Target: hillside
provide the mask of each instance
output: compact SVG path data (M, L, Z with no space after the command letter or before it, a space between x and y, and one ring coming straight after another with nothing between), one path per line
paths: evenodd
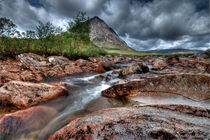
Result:
M103 20L96 16L91 19L90 20L90 40L95 44L100 47L105 48L103 49L114 50L121 50L132 51L132 50L126 43L126 42L121 39L114 30L107 25Z

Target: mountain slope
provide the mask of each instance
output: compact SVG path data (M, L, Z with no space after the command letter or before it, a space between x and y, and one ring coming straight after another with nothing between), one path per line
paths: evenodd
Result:
M90 34L90 40L95 44L100 47L105 48L103 49L114 50L123 50L128 51L128 50L132 51L132 49L121 39L119 37L112 28L109 27L103 20L98 17L92 17L94 18L90 19L90 29L91 27Z

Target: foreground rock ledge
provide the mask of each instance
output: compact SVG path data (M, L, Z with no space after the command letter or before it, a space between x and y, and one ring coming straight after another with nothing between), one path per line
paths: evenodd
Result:
M35 83L16 81L10 81L2 86L0 89L0 104L4 105L5 106L11 106L16 108L19 109L35 105L55 98L59 96L67 95L68 93L67 89L62 86L59 86L42 83Z
M208 139L210 136L209 127L210 129L210 117L209 110L204 108L182 105L144 105L146 106L141 106L110 109L103 110L87 116L75 119L66 126L51 136L48 140L58 140L81 139L114 139L118 140L139 139L168 139L172 140L185 139Z
M123 82L121 84L117 84L102 92L102 95L108 97L115 98L127 96L132 96L145 95L149 97L150 93L159 95L162 93L174 94L186 97L194 100L199 101L210 99L210 88L209 90L210 84L210 75L208 74L170 74L168 75L158 76L146 78L140 78L136 80L132 80Z
M42 128L44 126L42 125L47 125L48 122L58 114L58 112L54 109L50 107L44 106L36 106L24 110L18 111L14 113L9 114L5 114L1 116L0 117L0 140L9 140L14 139L14 135L16 140L23 140L20 137L32 131L38 130ZM36 121L39 120L41 121Z

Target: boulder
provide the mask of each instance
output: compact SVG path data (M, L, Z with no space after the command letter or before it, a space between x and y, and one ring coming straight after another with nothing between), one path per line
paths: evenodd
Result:
M62 56L51 56L47 58L49 62L53 65L57 65L62 66L68 65L73 66L72 62L67 58Z
M127 96L137 96L143 94L148 93L147 96L151 93L159 95L162 93L174 94L182 96L189 98L193 100L200 101L210 99L210 94L209 90L210 84L210 75L208 74L168 74L170 75L165 75L153 77L147 77L134 80L130 80L122 82L113 86L108 89L103 91L102 95L107 97L116 98Z
M152 62L153 68L154 69L160 70L163 69L169 65L167 62L168 61L164 58L157 58Z
M207 139L210 137L209 126L210 128L209 113L209 109L198 107L182 105L144 105L146 106L141 106L118 108L108 109L96 112L92 114L72 120L68 125L54 133L48 140L59 140L80 139L84 139L88 140L93 139L114 139L118 140L141 139L159 139L164 140L168 139L172 140L187 139Z
M79 60L75 61L75 65L80 67L85 66L86 66L87 62L87 60L81 59L77 59Z
M23 53L25 54L21 54L17 56L16 55L16 59L21 62L23 66L31 70L39 70L40 67L49 67L50 64L48 63L47 59L38 55L31 53Z
M119 74L120 77L125 77L132 74L139 74L149 72L149 69L145 64L141 63L132 63L134 64L130 64L128 68L122 68L120 72L120 76Z
M98 73L105 73L106 71L103 64L101 63L99 63L98 66L95 71Z
M111 70L112 65L113 65L110 61L106 60L104 60L101 62L103 66L105 69L106 70Z
M54 117L56 116L58 112L52 108L44 106L38 106L36 107L32 107L28 109L24 110L18 111L14 113L2 115L0 118L0 140L19 139L19 140L23 139L22 135L27 135L30 133L28 132L33 132L42 128ZM38 122L36 121L39 120Z
M5 106L10 106L14 107L18 109L24 108L42 103L55 98L59 96L67 95L68 93L67 89L62 86L56 86L48 84L42 83L35 83L16 81L10 81L2 86L0 89L0 103Z

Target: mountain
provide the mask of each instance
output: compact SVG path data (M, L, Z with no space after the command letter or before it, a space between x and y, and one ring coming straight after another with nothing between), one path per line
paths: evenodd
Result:
M201 53L204 51L198 50L191 50L179 48L175 49L160 49L148 51L148 52L157 53L163 53L164 54L165 53L170 54L185 53Z
M105 48L103 49L114 50L122 50L126 51L131 50L129 51L133 50L126 44L126 42L121 39L114 30L107 25L103 20L96 16L90 19L90 29L91 27L90 34L90 40L95 44L100 47Z

